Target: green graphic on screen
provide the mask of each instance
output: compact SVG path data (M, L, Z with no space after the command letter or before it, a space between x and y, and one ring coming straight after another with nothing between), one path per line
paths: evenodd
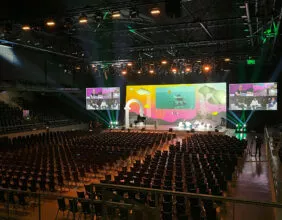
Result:
M180 87L156 88L156 108L159 109L194 109L195 107L195 87L193 86L182 86Z

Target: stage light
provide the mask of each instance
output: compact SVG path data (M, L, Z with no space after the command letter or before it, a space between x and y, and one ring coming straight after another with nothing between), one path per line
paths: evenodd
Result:
M51 27L55 26L55 22L52 20L48 20L46 23L47 26Z
M226 62L230 62L232 60L229 58L225 58L224 61Z
M22 26L22 30L27 31L31 30L30 26L26 25L23 25L25 26Z
M120 11L115 11L114 13L113 11L112 18L116 19L121 17L121 15Z
M205 65L204 64L203 69L205 72L209 72L211 70L211 66L209 65Z
M245 129L246 125L246 124L244 124L243 126Z
M159 8L154 8L152 9L151 9L150 13L152 14L150 15L158 16L156 15L160 15L161 12Z
M75 68L76 70L80 70L82 68L80 66L76 66Z
M82 24L84 24L88 22L87 16L81 16L79 19L79 23Z
M122 72L122 75L126 75L127 73L127 71L126 70L122 70L121 74Z
M148 73L153 74L154 72L154 70L152 69L148 71L150 72Z
M172 68L172 71L174 74L177 73L177 69L176 68Z
M133 65L130 61L128 64L127 62L127 66L131 67Z
M140 69L137 73L140 74L142 73Z
M236 128L237 127L240 125L236 124Z
M191 68L189 67L188 66L185 70L186 74L187 73L191 72Z
M195 62L200 63L201 63L201 60L198 60Z
M167 63L167 61L166 60L162 60L161 63L161 64L166 65Z

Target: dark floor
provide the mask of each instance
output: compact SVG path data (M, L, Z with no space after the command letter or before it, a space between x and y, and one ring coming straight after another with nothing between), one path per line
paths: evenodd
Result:
M229 196L239 198L251 200L264 201L273 202L272 193L272 186L269 165L267 158L266 151L264 145L261 150L261 157L255 155L255 146L252 145L251 152L249 152L241 163L238 170L237 177L231 184L229 192ZM233 207L232 203L230 212L235 212L235 219L242 220L270 220L275 219L275 213L273 208L242 204L237 204Z

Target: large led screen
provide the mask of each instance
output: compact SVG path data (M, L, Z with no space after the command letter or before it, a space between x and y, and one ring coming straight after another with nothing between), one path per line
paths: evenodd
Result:
M223 118L226 118L226 83L207 83L205 84L188 84L166 85L126 86L126 107L125 109L129 111L129 123L134 124L138 117L138 115L146 117L146 124L170 125L172 127L176 127L183 123L189 123L194 124L196 123L208 125L211 129L221 124Z
M118 87L113 87L109 88L86 88L86 109L89 110L119 110L120 108L120 88Z
M229 84L229 110L277 110L277 83L247 83L243 84Z

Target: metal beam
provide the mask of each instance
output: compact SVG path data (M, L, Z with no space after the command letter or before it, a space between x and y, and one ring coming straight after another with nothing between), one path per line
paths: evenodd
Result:
M153 49L151 50L158 49L165 49L173 47L176 48L184 48L195 47L204 46L209 47L207 46L212 46L220 44L226 44L234 42L246 42L250 39L242 38L235 38L237 39L220 40L206 41L202 41L183 43L179 43L163 44L145 45L140 46L124 47L117 47L114 49L119 49L122 51L146 51L149 49Z
M250 14L249 9L249 5L247 1L245 4L247 19L249 29L251 42L251 45L254 46L253 33L251 22Z
M200 25L209 36L212 40L213 38L213 36L211 34L204 25L204 24L200 22Z
M0 38L0 44L5 45L9 45L21 47L37 51L48 53L64 57L80 60L84 60L83 59L78 57L62 53L48 50L46 49L36 47L24 44L22 44L10 41L5 40L1 40Z
M272 54L273 54L277 40L278 34L279 36L279 32L282 16L282 6L280 12L280 13L277 25L277 33L274 38L272 48Z
M181 28L185 29L192 28L199 28L199 24L200 22L196 22L192 21L194 22L180 22L172 24L154 25L147 26L143 27L136 27L132 26L136 31L145 31L164 30L169 28L173 28L173 29L177 28L181 29ZM243 24L242 19L241 17L236 17L232 18L222 19L209 20L205 20L201 21L201 22L209 27L224 26L236 24ZM107 29L103 29L97 30L96 34L97 33L112 32L118 33L116 32L121 32L128 31L128 28L120 28L116 30L113 31L112 27ZM130 25L133 25L133 23L130 23ZM83 28L80 29L83 31Z

